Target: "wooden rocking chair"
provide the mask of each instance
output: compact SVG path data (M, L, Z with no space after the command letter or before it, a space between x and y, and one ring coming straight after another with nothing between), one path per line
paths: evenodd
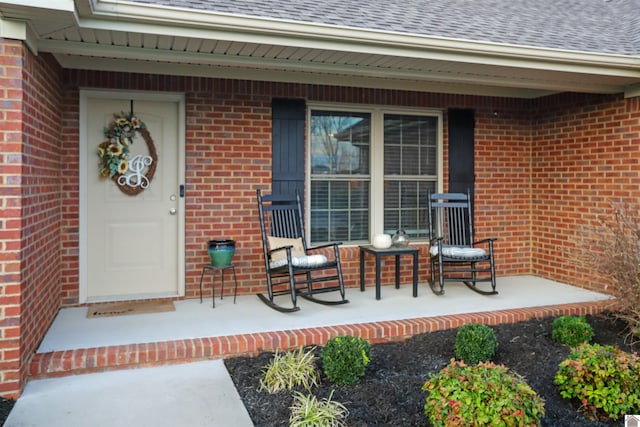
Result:
M346 303L339 248L340 242L329 243L314 247L308 247L305 236L300 198L298 193L294 196L288 195L262 194L261 190L257 190L262 242L267 280L268 297L263 294L258 294L259 298L270 307L282 312L298 311L297 300L298 296L317 303L333 305ZM336 301L328 301L317 299L316 294L339 291L341 299ZM290 308L276 304L274 297L290 293L292 304ZM331 285L313 286L317 284L332 281L338 283ZM326 248L333 248L332 254L328 253L330 260L326 255Z
M430 285L433 292L438 295L444 294L444 282L462 282L476 292L487 295L497 294L496 288L494 255L493 242L497 239L489 238L474 242L472 208L470 195L462 193L428 193L428 209L430 244L430 249L429 253L431 270ZM491 290L480 289L476 286L480 282L490 282Z

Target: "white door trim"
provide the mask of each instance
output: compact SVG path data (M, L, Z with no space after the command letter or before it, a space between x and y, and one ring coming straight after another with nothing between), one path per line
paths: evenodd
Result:
M185 98L183 93L155 93L139 91L133 91L80 89L79 118L79 146L79 244L79 304L88 303L88 272L87 259L88 249L87 245L88 209L87 203L88 179L88 173L95 173L95 166L93 169L85 163L88 147L92 145L87 142L87 100L96 98L113 99L176 102L178 106L178 172L179 182L185 183ZM178 242L180 249L178 253L178 294L168 296L185 296L185 197L178 197ZM95 147L100 142L96 141Z

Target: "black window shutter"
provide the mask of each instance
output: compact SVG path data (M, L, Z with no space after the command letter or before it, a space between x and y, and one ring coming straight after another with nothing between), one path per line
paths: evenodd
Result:
M304 201L305 148L304 143L305 115L305 101L300 99L272 99L272 192L279 194L294 194L297 189Z
M450 109L448 112L448 132L449 146L448 150L449 158L449 192L456 192L465 193L470 190L473 201L475 174L474 169L474 132L475 124L474 111L467 109Z

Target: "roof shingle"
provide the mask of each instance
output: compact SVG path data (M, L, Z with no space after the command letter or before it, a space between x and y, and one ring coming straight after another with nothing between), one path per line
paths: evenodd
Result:
M438 37L565 50L626 55L640 55L640 0L370 0L366 2L356 0L133 0L138 3L242 16L260 17L281 20Z

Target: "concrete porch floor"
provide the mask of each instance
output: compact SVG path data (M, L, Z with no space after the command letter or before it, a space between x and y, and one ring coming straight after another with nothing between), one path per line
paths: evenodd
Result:
M473 321L495 324L559 314L584 314L602 311L610 301L609 296L533 276L498 277L498 295L484 296L473 292L460 283L448 283L442 296L433 295L427 284L420 284L418 298L411 297L411 286L407 283L397 290L392 286L383 286L381 300L375 300L375 288L369 287L363 292L356 288L347 288L348 305L326 306L299 299L300 312L284 314L267 307L255 295L239 296L235 305L230 287L225 289L226 296L221 300L217 289L216 307L212 309L210 296L201 303L194 299L175 302L176 312L101 318L86 318L87 307L69 308L60 311L30 364L30 376L34 378L125 368L220 358L283 348L296 348L302 345L324 344L329 337L342 334L360 335L374 343L405 338L420 333L453 327ZM290 304L290 299L282 296L282 305Z
M253 425L221 358L240 354L325 343L329 337L341 334L356 334L375 342L395 340L419 333L454 327L473 321L495 324L561 314L594 314L605 310L613 301L606 295L531 276L498 278L498 295L484 296L474 293L461 284L447 284L445 296L434 296L426 285L420 286L418 298L411 297L411 285L405 285L397 290L392 286L383 287L381 301L375 301L375 290L369 287L363 293L353 287L346 291L350 304L328 307L301 300L299 312L287 314L277 312L262 304L256 296L240 296L234 305L232 295L216 301L216 308L211 308L211 299L178 301L175 312L92 319L86 317L87 307L61 310L31 362L31 380L5 423L5 427L44 426L79 427L89 425L100 427L119 425L154 426L226 426L249 427Z

